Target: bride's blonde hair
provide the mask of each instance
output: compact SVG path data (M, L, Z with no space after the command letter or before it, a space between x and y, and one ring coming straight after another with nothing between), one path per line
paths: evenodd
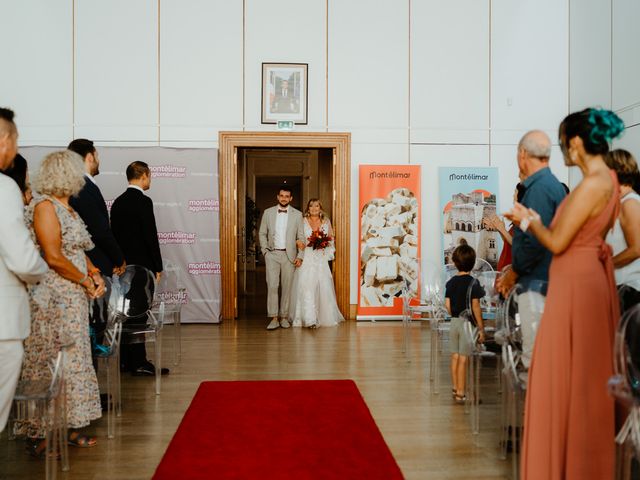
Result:
M321 201L317 198L310 198L308 202L304 214L305 217L309 217L310 215L309 209L312 203L317 202L317 203L320 208L319 217L321 221L324 221L326 215L325 215Z

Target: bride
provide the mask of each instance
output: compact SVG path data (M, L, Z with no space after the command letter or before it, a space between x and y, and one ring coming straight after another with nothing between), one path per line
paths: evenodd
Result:
M336 298L331 271L327 262L333 259L335 251L331 223L325 216L319 199L313 198L308 202L303 221L300 228L304 229L304 237L311 243L310 237L315 233L321 232L329 236L330 240L325 248L315 248L298 241L298 249L305 249L303 263L295 272L291 293L289 313L292 325L314 328L321 326L333 326L344 320L337 306Z

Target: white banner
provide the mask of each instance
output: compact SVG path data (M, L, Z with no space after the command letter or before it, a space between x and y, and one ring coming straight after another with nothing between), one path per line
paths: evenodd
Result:
M157 147L97 147L100 161L100 173L95 179L101 190L109 210L113 201L127 189L126 168L132 161L143 161L149 165L152 173L151 189L145 193L153 200L159 240L163 259L170 260L181 268L186 289L186 296L176 292L165 297L166 302L183 302L182 322L220 322L221 285L220 280L218 166L217 149L173 149ZM42 147L24 147L19 151L28 161L30 174L34 175L44 156L62 148Z

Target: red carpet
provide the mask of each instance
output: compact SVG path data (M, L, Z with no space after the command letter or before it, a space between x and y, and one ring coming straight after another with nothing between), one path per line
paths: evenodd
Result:
M218 479L343 479L390 480L403 478L397 465L354 382L349 380L330 381L291 381L203 382L197 392L153 477L157 480Z

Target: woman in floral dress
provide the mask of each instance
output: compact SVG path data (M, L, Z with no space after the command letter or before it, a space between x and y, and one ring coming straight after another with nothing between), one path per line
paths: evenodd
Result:
M33 237L50 269L43 281L29 289L32 324L30 336L25 340L25 352L21 380L36 380L51 377L50 363L62 344L68 344L64 366L67 419L68 427L72 429L69 435L69 444L86 447L95 445L96 439L79 433L76 429L82 428L101 416L101 409L97 377L92 363L88 319L89 299L99 297L104 291L104 281L84 253L94 247L84 223L68 204L69 197L79 191L84 184L84 170L81 158L69 151L51 153L43 160L34 183L34 189L40 194L26 207L25 218ZM18 424L17 433L26 434L28 446L32 453L38 455L44 452L45 425L37 418Z

